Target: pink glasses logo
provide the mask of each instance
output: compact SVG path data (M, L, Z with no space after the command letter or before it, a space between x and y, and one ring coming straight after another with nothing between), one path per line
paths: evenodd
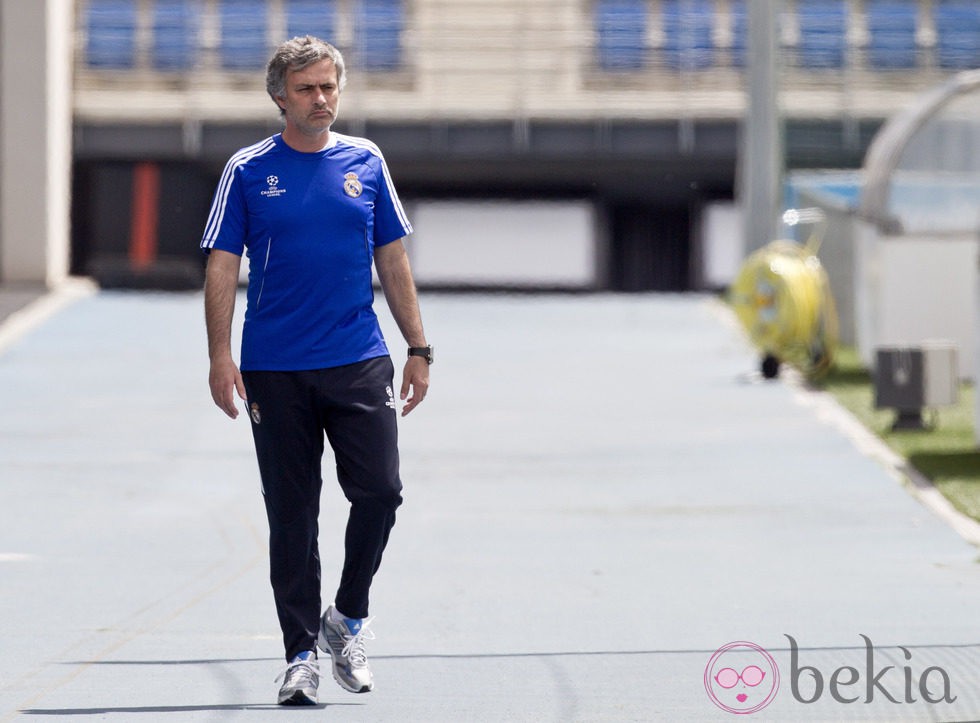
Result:
M713 703L723 710L736 714L752 714L768 706L776 696L779 685L779 671L774 659L766 650L750 642L739 641L729 643L715 651L705 668L704 681L706 691Z

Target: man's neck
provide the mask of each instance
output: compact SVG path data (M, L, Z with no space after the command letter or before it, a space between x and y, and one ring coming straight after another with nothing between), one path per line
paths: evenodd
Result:
M330 142L330 132L328 128L323 131L314 135L308 135L298 131L294 128L287 126L282 132L281 136L283 141L291 148L299 152L311 153L319 152L328 146Z

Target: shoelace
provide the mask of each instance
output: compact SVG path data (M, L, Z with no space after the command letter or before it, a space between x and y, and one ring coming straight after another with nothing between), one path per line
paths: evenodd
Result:
M291 675L291 671L296 671L294 675L298 678L300 683L312 683L315 677L319 677L320 671L318 662L315 658L307 660L298 660L290 663L279 673L274 682L278 682Z
M345 645L340 653L348 660L353 668L361 668L366 667L368 663L364 648L365 641L375 639L375 635L373 631L369 630L369 626L373 618L368 618L362 622L361 628L356 635L345 634L342 636L345 641Z

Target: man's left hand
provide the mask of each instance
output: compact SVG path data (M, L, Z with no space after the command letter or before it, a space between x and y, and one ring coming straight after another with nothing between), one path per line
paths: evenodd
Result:
M412 356L406 362L403 373L403 380L400 393L400 397L404 404L401 414L403 417L409 413L424 400L429 386L429 364L424 357Z

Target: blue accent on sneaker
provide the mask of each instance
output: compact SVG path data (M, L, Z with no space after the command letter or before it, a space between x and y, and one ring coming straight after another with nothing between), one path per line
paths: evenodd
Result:
M370 627L371 619L351 619L336 612L331 604L321 618L318 639L318 647L330 655L332 663L331 667L333 676L341 687L352 693L367 693L373 689L373 678L364 649L364 641L374 639L374 634Z
M277 677L275 681L284 680L278 696L278 704L290 706L305 705L316 705L320 671L315 650L302 652L294 657Z

